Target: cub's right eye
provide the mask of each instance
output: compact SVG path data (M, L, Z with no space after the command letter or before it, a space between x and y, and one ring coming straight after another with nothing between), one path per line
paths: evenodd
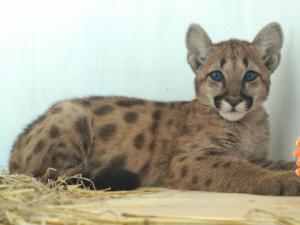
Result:
M209 75L211 79L217 82L220 82L224 80L224 74L223 76L222 72L218 71L212 71L214 72L210 72Z

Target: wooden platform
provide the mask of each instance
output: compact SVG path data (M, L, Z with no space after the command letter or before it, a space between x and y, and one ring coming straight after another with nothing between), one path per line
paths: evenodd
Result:
M187 224L192 225L271 225L300 225L300 197L261 196L257 195L218 193L194 191L186 191L152 188L148 188L129 191L112 192L108 191L95 191L81 188L77 185L65 185L64 179L46 185L29 176L21 175L8 175L0 172L0 224L8 224L12 225L23 224L76 225L80 224L87 225L101 224L114 225L179 225Z
M107 209L109 212L113 212L117 214L127 213L140 215L173 216L198 216L228 218L238 218L243 217L250 211L254 209L259 209L274 213L278 215L290 217L300 221L300 215L299 211L300 207L300 197L287 197L265 196L242 194L232 194L222 193L182 191L163 189L154 189L154 192L141 192L141 194L129 196L125 198L112 198L106 199L98 203L96 202L92 202L86 205L88 209L99 213L99 210Z

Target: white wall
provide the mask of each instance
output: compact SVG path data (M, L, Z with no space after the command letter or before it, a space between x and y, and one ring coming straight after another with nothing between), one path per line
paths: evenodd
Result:
M193 83L193 74L187 64L184 37L189 23L194 22L201 24L216 42L234 37L251 40L262 26L272 21L279 21L284 28L285 40L281 65L274 75L271 95L267 107L271 117L272 129L272 155L277 158L291 159L295 139L300 133L300 90L297 86L300 82L300 66L299 62L300 42L299 10L300 1L294 0L283 1L279 0L176 0L118 0L96 1L89 0L75 1L52 0L47 1L37 0L17 1L0 1L0 96L1 100L0 117L0 165L6 166L11 146L16 136L27 123L46 110L48 106L60 99L88 95L125 95L164 100L175 100L190 99L194 98Z

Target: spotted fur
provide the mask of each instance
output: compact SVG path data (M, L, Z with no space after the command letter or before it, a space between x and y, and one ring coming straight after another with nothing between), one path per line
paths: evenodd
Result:
M57 168L56 173L48 177L53 179L62 174L70 176L80 173L93 181L97 189L109 188L113 190L132 189L140 186L159 186L189 190L197 190L278 195L300 195L300 180L294 175L292 163L282 161L271 161L267 159L269 135L268 117L262 105L268 95L270 83L270 76L279 64L283 38L280 26L273 22L260 31L252 43L234 39L214 44L203 29L199 25L193 24L189 27L186 38L188 53L188 61L195 74L195 86L196 98L188 102L159 102L123 97L94 97L62 101L57 103L24 130L17 139L12 150L10 160L10 172L28 174L42 178L49 167ZM243 80L244 74L249 70L257 72L258 77L250 82ZM214 70L222 74L221 81L213 80L211 74Z

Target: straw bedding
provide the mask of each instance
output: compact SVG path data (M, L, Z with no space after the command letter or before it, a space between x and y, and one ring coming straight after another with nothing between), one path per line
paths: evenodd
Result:
M137 196L142 194L153 193L160 190L154 189L142 189L134 191L127 191L111 192L106 190L100 191L96 191L79 188L79 185L67 185L67 178L60 177L56 182L49 180L46 185L31 177L23 175L10 175L1 169L0 174L0 224L12 224L16 225L39 224L47 224L60 225L67 224L76 225L80 224L84 225L97 224L124 224L128 225L153 224L216 224L221 225L260 224L269 224L300 225L300 222L287 217L278 216L274 214L259 210L253 210L247 214L244 218L217 218L173 216L136 215L125 213L118 213L101 207L101 202L109 198L127 198L131 196ZM86 206L97 203L97 213ZM84 179L77 175L78 180Z

